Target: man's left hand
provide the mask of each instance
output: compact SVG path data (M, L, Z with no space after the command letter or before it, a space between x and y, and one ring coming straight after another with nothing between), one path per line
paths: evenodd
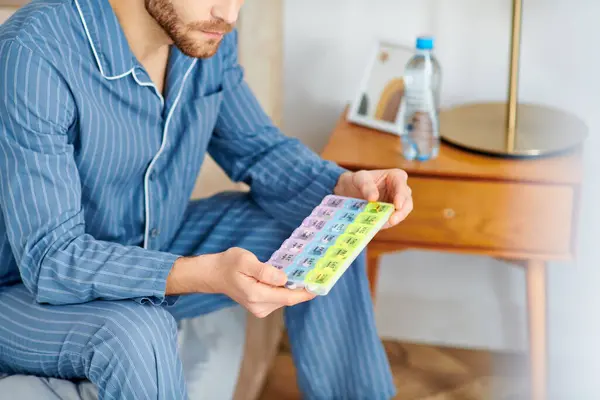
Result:
M379 170L352 172L348 171L341 175L334 189L334 195L364 199L370 201L378 201L390 203L394 205L395 209L384 229L394 226L404 220L413 209L413 202L410 188L407 183L407 173L399 169L390 169L386 170Z

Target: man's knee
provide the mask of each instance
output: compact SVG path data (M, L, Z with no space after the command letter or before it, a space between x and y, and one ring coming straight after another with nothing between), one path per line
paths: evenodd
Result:
M91 337L83 356L88 360L89 374L116 374L127 378L123 381L132 381L150 388L159 384L161 373L156 369L160 366L171 369L177 361L177 327L174 318L164 308L140 304L132 302L114 302L94 316L98 325L96 333Z

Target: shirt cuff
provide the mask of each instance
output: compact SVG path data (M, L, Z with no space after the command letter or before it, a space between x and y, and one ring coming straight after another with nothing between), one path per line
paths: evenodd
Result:
M181 256L168 253L161 254L162 259L159 263L156 279L153 285L152 292L147 296L137 298L133 299L140 304L149 304L157 306L164 306L162 305L171 306L178 302L179 296L166 296L166 285L169 274L172 269L175 262Z
M316 206L320 204L324 197L333 193L334 189L338 182L340 177L347 170L330 161L323 160L323 167L321 171L309 185L302 190L302 192L283 205L281 211L282 215L285 215L285 220L288 225L296 227L309 215Z
M311 210L319 204L325 196L333 194L334 189L338 182L341 175L347 170L330 161L323 160L323 170L316 178L304 191L304 196L300 197L299 199L305 207L309 207Z
M328 189L328 193L324 194L333 194L334 189L338 182L340 177L343 173L348 172L348 170L330 161L325 161L326 165L325 166L325 171L323 175L323 183Z

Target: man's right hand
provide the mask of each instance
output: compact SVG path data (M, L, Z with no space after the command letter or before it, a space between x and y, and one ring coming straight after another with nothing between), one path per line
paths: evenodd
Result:
M292 306L312 299L316 296L304 290L291 290L283 287L287 280L285 273L270 265L260 262L255 255L248 251L240 248L232 248L224 252L187 258L180 258L175 264L167 280L167 294L202 293L222 293L243 306L254 315L260 318L265 317L283 306Z

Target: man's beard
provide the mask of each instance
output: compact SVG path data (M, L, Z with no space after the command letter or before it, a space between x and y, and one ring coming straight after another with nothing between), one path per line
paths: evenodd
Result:
M216 32L225 34L232 31L233 25L222 20L218 20L199 22L194 22L186 24L179 18L170 0L145 0L145 5L148 12L158 23L180 51L190 57L197 58L208 58L213 56L217 51L222 39L212 39L202 40L194 39L191 33L195 32L200 35L203 34L199 31Z

